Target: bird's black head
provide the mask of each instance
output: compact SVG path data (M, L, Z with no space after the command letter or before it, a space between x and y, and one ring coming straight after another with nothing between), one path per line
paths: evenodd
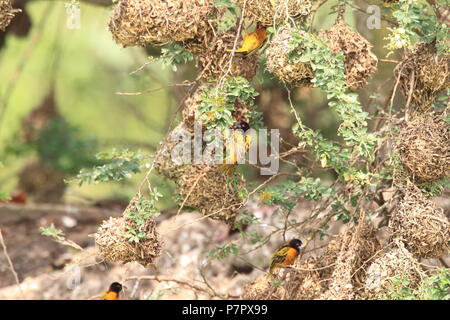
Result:
M298 239L293 239L289 242L289 246L298 250L300 250L300 249L302 245L302 241Z
M110 286L109 291L112 291L118 293L122 290L122 286L121 284L117 282L113 282Z
M245 132L250 129L250 125L246 122L245 121L241 121L239 122L235 122L232 127L232 129L243 130Z

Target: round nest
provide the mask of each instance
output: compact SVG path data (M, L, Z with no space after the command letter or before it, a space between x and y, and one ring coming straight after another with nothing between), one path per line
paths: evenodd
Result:
M321 35L329 40L332 49L334 53L342 52L345 57L345 65L346 83L351 90L356 90L363 87L367 84L369 78L377 69L378 58L371 52L372 44L358 33L352 31L344 21L340 20L329 29L322 32Z
M398 149L401 161L409 174L414 181L421 182L432 182L448 176L450 172L450 126L444 121L437 117L434 118L426 116L427 117L417 117L409 122L404 122L399 137Z
M177 181L179 195L180 205L192 207L200 210L203 215L215 220L220 220L232 225L236 217L237 211L241 201L234 185L227 181L227 176L219 170L219 166L215 165L200 164L196 165L187 166L180 177Z
M192 139L192 134L186 127L183 122L181 123L169 133L166 139L160 144L160 148L158 152L157 151L158 156L155 160L154 165L155 170L160 174L172 180L178 179L185 168L185 163L188 161L183 161L182 156L182 147L178 148L179 153L172 153L175 147L180 145L183 140L187 143L191 143Z
M161 245L159 241L155 222L152 218L147 219L144 225L139 227L131 220L122 216L117 218L112 217L102 223L94 237L100 253L101 257L108 262L120 262L124 263L136 261L145 267L151 266L156 258L160 255L160 251ZM125 236L129 226L146 234L146 238L142 239L138 242L132 242Z
M436 53L436 48L434 43L419 43L413 51L409 53L400 65L396 69L396 73L400 78L401 87L404 95L408 100L410 96L412 104L418 110L422 112L428 111L432 106L432 102L440 91L450 87L450 55L441 55Z
M312 87L311 81L314 76L314 71L309 63L290 60L287 54L290 48L290 44L294 38L291 33L295 32L301 34L303 31L295 29L287 25L280 28L277 32L266 50L267 64L267 70L273 74L282 81L295 87Z
M356 228L348 228L345 232L338 235L337 237L330 241L324 254L321 258L324 267L331 266L333 267L325 269L321 272L324 279L328 279L327 291L321 295L321 299L342 300L347 300L359 298L364 298L364 285L366 277L365 266L375 257L380 250L381 246L376 236L374 228L366 222L362 222Z
M34 202L41 203L59 203L63 197L67 186L64 181L65 176L62 172L55 168L46 165L40 161L34 161L23 168L19 175L18 187L28 195L29 195L33 198Z
M260 25L267 26L277 25L285 22L291 19L299 20L303 21L310 13L312 5L310 0L247 0L245 8L245 15L255 22L258 22ZM246 0L239 0L242 8Z
M285 296L286 290L282 287L277 287L272 284L271 278L266 275L262 275L252 283L248 284L244 287L244 292L242 296L242 300L281 300Z
M232 50L237 36L237 28L233 28L224 33L217 33L211 30L200 37L185 42L186 49L195 55L196 65L200 72L201 76L200 80L219 79L225 75L230 67L230 60L232 59L230 75L235 77L240 76L250 81L254 78L257 72L259 55L257 52L250 54L237 53L233 54L227 50ZM239 48L239 39L238 46Z
M186 99L182 113L183 121L186 128L192 132L194 131L194 126L196 121L200 123L200 119L196 113L198 107L201 102L201 96L205 93L205 89L213 88L215 84L209 83L201 86L190 96ZM250 122L251 111L247 105L238 100L236 100L234 104L235 109L232 113L232 117L235 122L243 121ZM202 124L205 131L206 129L206 124Z
M165 43L173 41L183 41L194 38L205 33L210 27L208 20L215 10L211 0L120 0L116 6L110 19L109 28L113 35L114 40L123 46L145 46L149 43Z
M326 282L323 277L322 271L325 270L320 267L320 262L316 259L311 257L304 261L297 260L296 264L294 266L295 270L289 271L291 275L286 281L285 287L287 291L287 300L309 300L318 299L325 291Z
M393 280L408 280L407 288L414 289L419 286L424 274L419 263L405 247L401 241L394 240L394 247L388 252L381 254L381 256L374 260L367 269L367 277L365 283L365 288L367 296L371 299L386 299L388 294L395 290Z
M442 208L437 207L433 202L425 198L421 191L417 187L410 185L403 199L399 204L397 209L392 215L389 222L389 227L393 230L394 236L402 240L409 251L420 258L438 258L448 252L450 237L450 224L447 219Z
M11 2L11 0L0 0L0 30L4 32L6 28L14 17L16 13L21 12L21 10L19 9L13 9Z

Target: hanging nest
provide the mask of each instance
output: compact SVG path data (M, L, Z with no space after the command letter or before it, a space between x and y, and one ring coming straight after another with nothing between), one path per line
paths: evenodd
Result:
M139 226L129 218L123 216L116 218L112 217L102 223L94 237L97 245L99 249L100 255L103 259L109 262L120 262L124 263L136 261L145 267L151 266L156 258L160 255L161 245L159 241L155 221L150 218L146 220L144 226ZM146 238L142 239L138 242L132 242L126 237L126 233L129 227L133 228L139 232L145 232Z
M64 181L65 176L60 170L48 166L41 161L38 160L26 165L19 174L18 188L23 191L32 198L35 203L60 203L64 195L67 186Z
M400 75L400 81L402 90L404 95L408 100L411 95L412 105L420 112L425 112L431 109L433 101L439 92L450 87L450 55L445 55L437 54L435 43L419 43L413 51L409 53L400 65L395 69L397 77Z
M247 0L245 8L245 15L255 22L259 23L260 25L267 26L277 25L286 22L291 19L300 20L300 22L304 21L311 11L312 5L311 0ZM246 0L239 0L242 9Z
M251 54L237 53L233 54L227 50L232 50L237 36L237 28L233 28L223 33L217 33L211 30L207 32L203 35L192 40L186 41L184 44L186 49L195 55L196 65L202 75L200 79L204 81L210 79L219 79L227 73L230 67L230 75L235 77L240 76L250 81L255 77L258 67L259 54L256 51ZM232 58L231 69L230 66L230 61ZM241 40L238 39L238 46Z
M22 123L22 130L21 134L23 138L26 142L32 143L36 141L40 132L48 125L50 121L55 120L60 120L63 118L59 112L55 97L55 92L53 88L48 94L42 101L39 106L31 111L27 116L23 118Z
M404 285L411 290L415 289L419 286L424 275L419 263L405 247L402 241L394 240L392 249L374 260L367 269L367 277L365 283L365 288L368 298L373 299L386 299L391 292L396 289L401 290L401 288L395 288L393 280L407 280Z
M266 274L261 276L252 283L248 284L244 287L244 292L242 296L242 300L280 300L286 295L286 291L283 287L279 286L277 287L273 285L270 276L269 278Z
M450 224L447 219L442 208L437 207L433 202L425 198L420 189L410 184L404 197L399 204L397 209L392 215L389 222L389 226L392 230L395 237L400 239L404 242L407 249L413 254L420 258L438 258L444 255L449 250L450 232Z
M378 60L375 55L371 52L372 44L359 34L351 30L347 24L344 21L340 20L329 29L322 32L321 36L328 39L334 53L340 52L344 54L346 81L348 87L352 90L360 89L366 85L370 76L377 70L377 64Z
M218 165L199 164L195 165L187 166L180 177L177 181L179 195L180 205L187 206L199 209L203 215L215 220L220 220L231 225L234 223L241 200L236 190L240 186L236 186L227 180L227 176L221 172Z
M194 126L196 122L200 123L200 119L198 114L196 112L198 107L201 102L201 96L205 94L205 90L213 88L217 83L208 83L202 85L190 96L186 100L184 104L183 113L182 111L183 122L186 128L192 132L194 131ZM250 121L251 110L246 104L238 100L236 100L234 104L234 111L232 111L232 117L235 122L245 121L245 122L249 123ZM203 131L207 129L206 124L202 123L203 127Z
M11 0L0 0L0 29L1 31L5 31L6 27L10 24L11 20L14 18L15 14L21 12L21 10L19 9L13 9L11 2Z
M169 133L167 137L160 145L160 150L156 154L159 156L155 159L154 166L155 170L160 174L172 180L178 179L182 173L186 165L188 159L183 159L182 156L183 149L180 143L187 143L191 144L193 136L191 132L186 127L184 123L181 123ZM180 147L177 153L171 154L176 146ZM192 157L192 154L188 155Z
M304 31L298 30L286 25L279 29L266 50L267 64L267 70L273 74L282 81L294 87L312 87L311 81L314 77L314 72L309 62L302 62L290 60L287 53L290 49L290 43L295 39L292 35L293 31L301 35Z
M210 0L120 0L116 6L110 19L109 28L113 35L114 40L123 46L145 46L150 43L165 43L173 41L183 41L194 38L203 34L210 28L208 19L213 15L215 8Z
M417 117L409 122L404 122L399 138L398 148L400 159L408 173L414 181L421 182L432 182L448 176L450 172L450 126L444 121L437 117Z
M326 266L334 266L323 271L322 276L324 279L328 279L327 291L321 295L321 299L338 300L349 300L359 298L365 298L363 289L366 277L366 274L364 266L374 259L377 254L380 250L381 246L376 237L373 227L362 220L356 229L350 228L339 235L328 244L327 249L324 255L321 259Z
M286 281L285 287L287 291L287 300L310 300L317 299L326 291L326 281L324 281L323 272L326 270L322 268L319 260L311 257L305 261L297 261L294 266L294 270L290 271L290 276Z

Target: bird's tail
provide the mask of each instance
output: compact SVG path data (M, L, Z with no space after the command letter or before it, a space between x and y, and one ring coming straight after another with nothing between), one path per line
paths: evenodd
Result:
M236 166L235 164L222 164L219 166L219 170L223 173L227 175L232 175Z
M236 50L230 49L226 49L226 52L242 53L247 53L248 50L241 48L239 49L234 49Z

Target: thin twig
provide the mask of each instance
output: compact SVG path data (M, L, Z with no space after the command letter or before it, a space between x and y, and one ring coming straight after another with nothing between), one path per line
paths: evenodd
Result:
M6 244L5 244L1 229L0 227L0 244L2 245L3 251L9 265L9 268L14 277L15 280L19 290L22 296L24 296L23 292L21 288L19 278L17 273L15 270L14 266L10 257L8 253Z

